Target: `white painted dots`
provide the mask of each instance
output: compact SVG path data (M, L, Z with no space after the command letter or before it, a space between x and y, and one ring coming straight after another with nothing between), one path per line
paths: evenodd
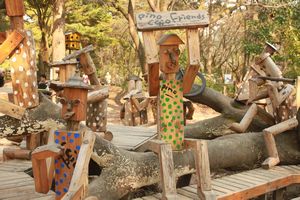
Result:
M35 88L36 86L36 82L34 80L33 85Z
M23 97L24 99L28 98L28 95L25 93L23 93Z
M18 80L16 80L16 84L19 84L21 82Z
M25 105L21 102L20 101L19 106L23 107Z
M11 61L14 62L18 61L17 60L16 57L13 57Z
M33 68L34 64L34 61L32 61L34 60L30 61L30 64Z
M31 46L31 42L29 41L28 40L26 44L29 46Z
M19 66L19 71L22 72L24 71L24 67L23 66Z
M14 91L14 95L17 95L18 93L18 91Z
M29 85L26 81L24 85L25 87L26 89Z
M24 60L25 59L27 58L27 54L24 52L22 56Z
M11 70L11 74L13 74L15 72L14 68L11 68L10 72Z
M32 106L32 102L29 101L28 104L28 106Z
M31 76L32 74L31 70L28 70L26 73L27 76Z
M36 95L34 93L32 96L33 99L36 99Z

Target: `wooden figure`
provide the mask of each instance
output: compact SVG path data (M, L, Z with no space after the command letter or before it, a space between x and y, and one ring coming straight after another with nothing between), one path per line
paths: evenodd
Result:
M31 108L39 105L39 99L37 87L36 58L35 45L33 36L31 31L26 31L25 37L18 47L13 55L10 59L11 70L12 84L14 96L14 103L22 107L27 108Z
M59 81L64 83L65 82L71 78L71 77L75 75L76 68L78 63L77 61L64 61L60 62L56 62L49 65L52 67L59 68Z
M61 85L64 89L63 96L60 101L63 105L62 110L62 114L63 118L69 121L73 121L77 122L84 121L86 120L87 100L87 96L88 90L92 89L92 88L84 83L79 75L80 74L75 74L75 76L71 77L66 83Z
M65 33L65 37L66 49L71 50L78 50L82 47L80 47L81 43L81 34L79 32L75 31L70 31Z
M149 146L151 150L159 154L161 169L162 191L162 199L180 199L176 193L176 188L173 165L172 150L181 150L185 148L184 143L184 120L183 93L188 93L191 88L198 71L200 64L200 54L199 47L198 28L207 26L209 19L206 11L198 11L175 11L169 12L141 13L137 14L136 18L138 30L143 32L144 43L148 67L148 76L149 92L150 96L154 95L158 95L159 101L159 136L162 141L151 141ZM160 48L158 53L156 44L154 30L167 30L169 29L187 29L187 37L189 60L189 65L183 78L184 82L175 79L175 75L179 70L178 60L180 52L178 46L184 42L175 34L164 35L159 41ZM205 183L199 179L199 198L215 199L215 195L210 195L206 192L211 191L210 182ZM163 80L159 83L159 68L163 74ZM138 110L139 104L133 99L133 103ZM199 148L194 148L197 149L195 155L199 154ZM200 172L198 171L198 177L200 177Z

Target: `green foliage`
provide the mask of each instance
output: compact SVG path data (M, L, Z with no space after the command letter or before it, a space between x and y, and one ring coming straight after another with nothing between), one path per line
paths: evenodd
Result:
M280 52L274 56L275 62L282 66L284 74L288 77L293 78L300 75L300 35L299 31L300 25L300 5L299 1L285 0L287 1L278 1L274 6L258 8L257 10L258 14L258 19L256 20L252 19L247 21L247 37L244 42L245 47L245 51L250 55L256 55L260 53L265 45L263 44L267 41L280 46ZM285 4L287 6L277 6Z
M115 41L111 34L112 30L113 18L109 8L101 6L96 3L85 3L82 1L75 0L77 1L66 1L66 30L75 30L81 33L83 36L84 43L90 43L97 44L98 47L103 47L108 45Z

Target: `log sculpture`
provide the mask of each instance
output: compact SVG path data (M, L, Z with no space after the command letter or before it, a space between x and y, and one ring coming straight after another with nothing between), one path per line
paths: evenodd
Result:
M262 163L263 167L268 169L276 165L280 162L275 143L274 136L285 131L293 129L298 126L298 121L294 118L296 111L293 107L293 98L291 95L294 90L294 86L288 83L293 82L293 81L283 78L282 73L279 68L270 57L277 49L268 43L266 47L260 56L259 60L255 63L259 66L252 66L252 77L248 77L249 90L244 92L248 93L248 98L247 103L253 103L250 107L240 123L233 123L230 128L237 132L242 133L246 130L257 113L257 105L255 101L268 98L269 103L266 105L270 107L266 110L273 115L275 123L277 124L263 130L267 149L270 157Z

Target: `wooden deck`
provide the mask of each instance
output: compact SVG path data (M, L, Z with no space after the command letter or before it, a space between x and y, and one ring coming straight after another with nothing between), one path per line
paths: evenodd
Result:
M54 199L55 195L52 191L47 194L40 194L35 192L34 179L27 174L23 171L31 167L31 161L16 160L12 160L4 163L0 163L0 199L3 200L47 200Z
M248 199L259 196L261 195L293 184L300 183L300 166L292 165L288 166L276 166L274 169L268 170L261 169L261 168L240 173L212 180L212 188L217 197L218 200L225 200ZM198 199L196 185L189 186L177 189L180 200L187 200ZM136 200L154 200L161 199L161 194L159 193L153 195L135 199Z
M112 125L107 125L107 130L111 131L113 134L113 139L111 142L118 147L124 149L133 151L140 147L147 142L157 136L157 130L156 126L154 127L136 127L132 126Z

